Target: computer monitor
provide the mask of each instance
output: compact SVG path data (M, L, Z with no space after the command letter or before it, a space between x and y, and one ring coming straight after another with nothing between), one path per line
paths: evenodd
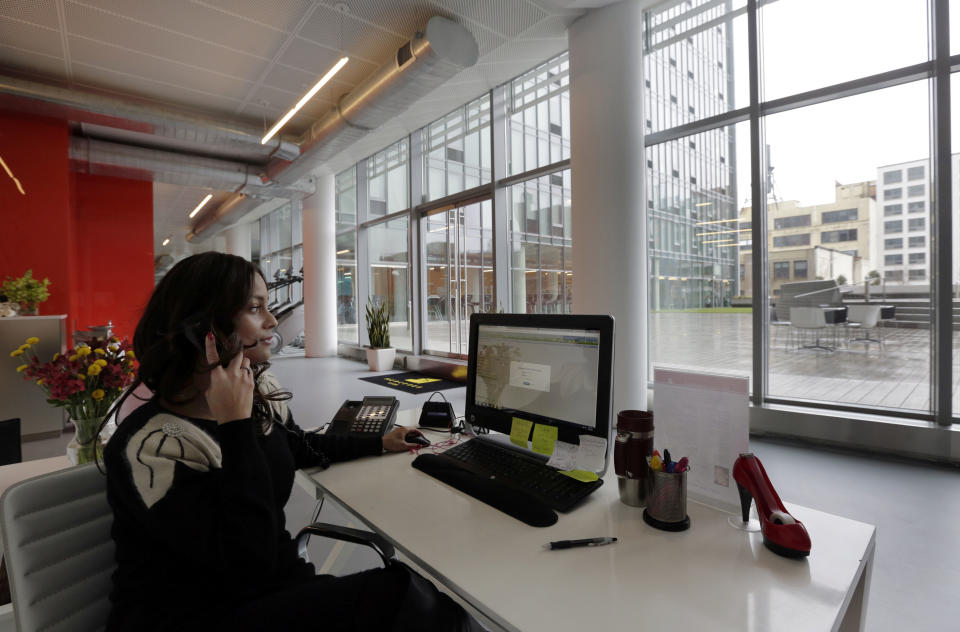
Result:
M470 324L467 387L465 417L470 424L509 435L514 417L558 427L558 440L579 445L579 436L585 434L610 440L613 384L612 372L613 360L614 319L607 315L485 314L472 314Z

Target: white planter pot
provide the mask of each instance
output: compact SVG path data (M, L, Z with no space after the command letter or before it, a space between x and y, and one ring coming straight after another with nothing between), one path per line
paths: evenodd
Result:
M394 362L396 353L396 349L392 348L367 348L366 350L368 365L371 371L383 371L392 369Z

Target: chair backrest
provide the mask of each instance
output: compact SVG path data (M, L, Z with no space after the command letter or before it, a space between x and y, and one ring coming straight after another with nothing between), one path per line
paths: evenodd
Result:
M865 305L854 304L848 305L847 322L853 322L860 323L862 327L867 329L875 327L880 317L881 307L878 305Z
M780 287L780 294L776 301L775 309L778 320L787 320L789 316L789 311L791 307L828 305L835 306L843 305L840 289L835 280L814 280L785 283Z
M6 490L0 500L0 537L9 576L15 621L20 632L46 630L51 632L104 630L111 606L108 596L112 586L111 575L116 566L111 531L113 515L106 499L106 479L92 463L47 474L15 484Z
M789 313L792 326L799 328L822 328L826 326L825 315L823 309L818 307L791 307Z
M21 444L21 423L19 418L15 418L0 421L0 465L4 465L20 463L22 459Z

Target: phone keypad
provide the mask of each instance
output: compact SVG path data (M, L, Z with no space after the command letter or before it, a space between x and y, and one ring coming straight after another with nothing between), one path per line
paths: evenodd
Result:
M388 405L367 405L362 407L351 425L350 431L354 432L373 433L379 433L386 421L391 407Z

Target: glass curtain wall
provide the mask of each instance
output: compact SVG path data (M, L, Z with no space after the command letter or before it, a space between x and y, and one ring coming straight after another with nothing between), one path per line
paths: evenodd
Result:
M491 178L490 117L490 95L483 95L424 128L423 135L424 176L423 199L429 202L489 183Z
M366 230L369 255L369 287L370 301L377 306L388 304L390 338L392 347L404 350L412 350L412 340L410 317L409 290L410 283L409 270L409 217L404 216L369 226Z
M947 0L904 0L892 10L867 0L770 0L748 6L744 0L691 0L660 5L646 14L645 63L651 275L651 362L672 362L677 344L659 350L656 340L684 338L665 334L680 319L661 316L669 310L683 311L683 332L706 331L723 345L693 341L682 363L693 367L728 368L751 373L754 402L804 402L812 406L904 414L947 422L949 393L956 392L957 363L949 318L934 316L946 312L955 292L936 282L947 273L960 282L956 257L957 159L931 154L931 129L949 130L950 112L938 111L930 96L938 76L928 9L946 9ZM954 218L952 234L937 234L937 215L950 212ZM950 209L935 200L953 186ZM756 17L753 54L748 21ZM736 362L727 358L728 347L739 347ZM750 98L751 79L759 86L754 101ZM729 319L719 320L717 310L730 310ZM937 177L948 172L950 184Z
M509 156L507 173L512 176L570 158L569 54L564 53L512 81L510 87Z
M338 342L358 344L358 314L356 280L357 270L357 198L356 165L337 175L335 179L336 257L336 276Z

